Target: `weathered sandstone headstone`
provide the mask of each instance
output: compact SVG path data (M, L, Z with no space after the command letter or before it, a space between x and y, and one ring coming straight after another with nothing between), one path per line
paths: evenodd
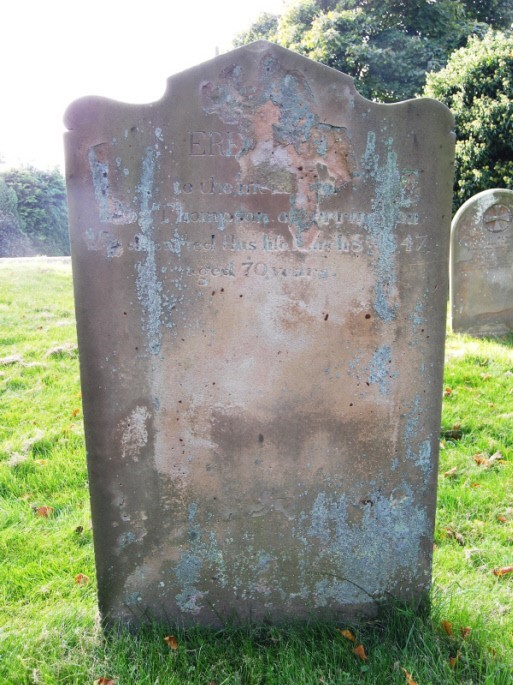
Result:
M513 190L492 189L478 193L462 205L453 219L451 233L451 324L454 331L478 336L503 335L513 330Z
M182 623L216 624L228 617L262 619L372 611L383 598L417 599L430 585L446 304L453 145L450 111L435 101L417 100L390 106L371 103L356 93L350 77L261 41L170 78L162 101L137 107L93 97L75 102L67 112L67 167L84 411L101 611L109 621L166 618Z

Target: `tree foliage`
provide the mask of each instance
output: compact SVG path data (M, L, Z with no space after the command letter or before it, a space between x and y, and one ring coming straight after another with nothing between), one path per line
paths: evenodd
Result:
M278 26L278 16L264 11L247 30L243 31L235 38L234 43L235 47L239 46L263 39L271 41L276 41L276 33Z
M469 35L485 35L489 23L497 27L506 26L511 19L510 0L373 0L297 0L279 17L265 14L265 20L257 20L249 30L238 35L234 42L238 46L256 39L265 38L353 76L358 90L368 98L386 102L402 100L418 95L424 87L426 72L443 67L452 51L464 45Z
M496 28L509 29L513 22L513 3L509 0L464 0L464 5L469 16L477 21L486 23Z
M64 180L58 169L51 171L42 171L32 167L26 167L3 172L0 177L0 202L2 197L2 183L6 189L6 197L5 202L10 202L14 208L22 230L30 239L40 254L56 255L69 254L69 242L66 194Z
M513 189L513 35L490 31L483 39L471 38L468 46L455 52L443 70L428 75L425 94L443 102L453 111L456 124L456 165L455 208L476 193L489 188L498 187Z
M16 193L13 188L9 187L5 182L3 178L0 177L0 218L9 218L19 223L18 206L18 201Z

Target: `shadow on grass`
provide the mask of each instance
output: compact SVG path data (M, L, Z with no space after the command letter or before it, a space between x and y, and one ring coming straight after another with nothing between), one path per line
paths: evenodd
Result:
M498 344L509 348L513 348L513 332L504 336L494 337L487 336L487 337L480 338L481 341Z
M224 685L230 683L273 685L325 685L342 683L432 685L492 683L498 685L511 685L511 665L499 658L470 634L461 633L459 627L444 629L436 609L424 608L416 612L408 607L397 604L381 610L379 617L368 622L338 625L315 621L284 626L228 625L221 629L196 628L184 630L153 624L142 627L134 634L125 629L113 630L107 633L98 652L98 664L117 683L184 683L208 685ZM170 648L164 638L171 635L176 638L175 649Z

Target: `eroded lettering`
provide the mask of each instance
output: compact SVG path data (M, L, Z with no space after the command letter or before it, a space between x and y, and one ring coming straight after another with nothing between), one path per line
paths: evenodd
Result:
M243 140L241 135L236 131L191 131L189 134L189 156L218 156L231 157L235 156L241 152L243 145Z

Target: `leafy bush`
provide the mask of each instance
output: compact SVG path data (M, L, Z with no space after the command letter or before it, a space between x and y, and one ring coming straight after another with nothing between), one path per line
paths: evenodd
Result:
M65 184L62 175L58 169L51 171L42 171L32 167L26 167L18 169L12 169L0 175L0 182L6 189L4 193L4 203L12 207L11 211L19 220L20 227L23 232L31 241L37 253L49 255L70 255L67 209Z
M482 40L476 37L470 39L467 46L453 53L444 69L428 75L425 94L443 102L453 111L456 123L456 154L455 209L476 193L489 188L499 187L513 189L513 35L489 31Z

